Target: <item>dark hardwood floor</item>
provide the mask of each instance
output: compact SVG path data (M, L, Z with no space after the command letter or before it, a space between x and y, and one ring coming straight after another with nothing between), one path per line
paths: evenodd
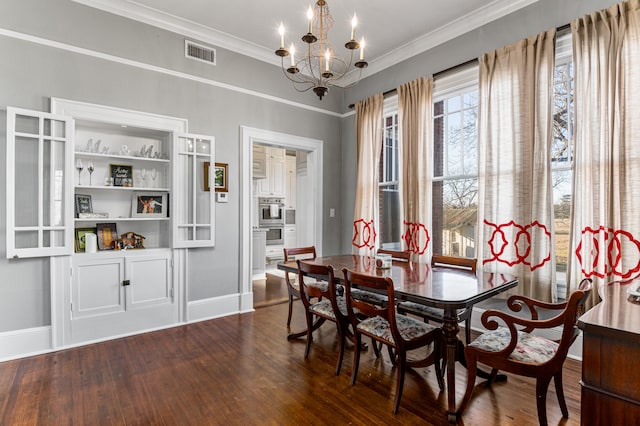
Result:
M261 308L252 313L227 317L23 359L0 363L0 425L276 425L298 425L347 424L356 425L421 424L446 425L446 394L440 392L432 369L410 370L406 378L401 406L397 415L392 414L395 374L385 350L382 359L376 360L372 351L364 353L356 386L349 385L353 352L348 347L341 376L334 376L337 344L334 324L326 323L316 334L308 360L303 359L304 341L286 341L287 303ZM474 397L459 425L536 425L537 420L533 381L510 375L508 383L498 383L489 389L480 380ZM548 396L548 424L579 425L580 362L566 360L564 379L570 419L562 420L552 384ZM300 302L296 301L292 328L299 329L303 322ZM466 380L462 367L458 371L457 390L460 399Z

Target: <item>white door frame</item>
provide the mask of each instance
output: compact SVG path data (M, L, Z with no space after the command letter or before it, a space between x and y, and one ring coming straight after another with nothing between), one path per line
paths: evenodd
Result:
M314 195L310 199L311 204L307 210L311 215L315 215L310 222L316 224L313 230L315 244L318 255L322 255L322 239L323 183L323 141L314 139L260 129L244 126L240 126L241 135L240 160L241 167L240 180L241 193L240 206L240 263L239 267L240 299L240 312L247 312L253 310L252 275L252 226L253 208L252 197L253 165L253 143L281 146L290 149L307 151L307 171L311 188L305 188L306 192Z

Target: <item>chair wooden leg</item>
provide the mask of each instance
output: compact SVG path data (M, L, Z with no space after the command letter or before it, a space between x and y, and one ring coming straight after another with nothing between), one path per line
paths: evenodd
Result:
M546 377L538 377L536 384L536 393L537 407L539 422L540 426L547 426L546 405L546 399L548 387L551 380L551 376Z
M388 352L392 365L392 366L396 367L397 365L396 357L394 353L394 349L390 346L387 346Z
M380 350L382 346L382 344L377 342L376 340L372 338L371 340L374 351L376 358L380 358Z
M346 336L346 330L347 324L342 324L339 322L337 323L339 342L339 354L337 362L335 374L336 376L340 374L341 366L343 360Z
M293 296L290 294L289 293L288 300L289 298L288 307L288 311L287 326L289 329L291 321L292 317L292 316Z
M562 374L562 369L554 375L554 382L557 396L560 407L564 418L568 418L569 416L568 409L566 403L563 389Z
M465 320L465 333L466 345L470 344L471 340L471 312L469 312L466 319Z
M487 386L491 386L494 381L496 378L499 370L494 368L492 368L492 369L489 376L487 380Z
M397 388L396 393L393 413L397 414L399 408L400 402L402 395L405 375L406 365L406 352L399 352L398 354L397 371Z
M435 358L434 362L437 379L440 390L443 391L444 389L444 376L442 367L443 363L440 361L444 359L444 350L443 352L444 345L443 339L436 339L434 346Z
M361 346L361 335L358 333L355 334L356 340L354 350L354 359L351 380L351 386L355 385L356 380L358 372L360 356ZM374 346L375 348L375 341Z
M304 358L307 360L310 349L311 344L313 337L313 316L310 312L306 312L307 328L307 332L306 345L305 349Z
M477 366L477 358L473 350L465 350L465 354L467 365L467 384L465 393L459 407L457 414L461 416L468 403L470 399L475 385Z

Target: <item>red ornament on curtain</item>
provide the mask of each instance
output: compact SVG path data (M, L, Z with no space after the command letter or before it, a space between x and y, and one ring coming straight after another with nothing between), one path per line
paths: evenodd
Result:
M354 235L352 241L352 245L358 248L362 248L366 247L370 249L374 249L377 236L373 219L367 222L365 219L360 218L354 222Z
M405 231L402 237L406 244L407 250L413 253L421 255L425 253L428 247L430 240L428 229L424 224L404 221Z
M640 242L630 232L623 230L617 230L601 226L595 229L587 227L582 230L582 236L575 252L582 269L583 274L587 277L595 276L601 278L613 275L626 279L640 273ZM623 268L622 253L626 256L635 256L635 266ZM634 259L629 264L634 265ZM605 260L601 256L606 256Z
M485 219L484 223L493 229L488 240L488 243L492 257L483 260L483 264L495 261L507 264L509 266L513 266L519 264L527 265L533 271L541 267L551 259L550 250L536 256L538 259L533 259L531 251L531 244L532 238L549 247L551 246L551 233L545 225L535 221L525 225L518 224L512 220L506 223L500 224L495 224L490 222ZM509 246L513 249L508 250Z

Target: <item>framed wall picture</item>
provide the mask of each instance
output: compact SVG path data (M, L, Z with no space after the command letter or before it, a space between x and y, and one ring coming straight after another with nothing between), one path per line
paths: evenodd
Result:
M168 203L168 197L167 193L157 192L134 192L132 196L132 206L131 217L148 217L150 218L167 217Z
M91 195L75 194L75 217L78 218L80 213L93 213L92 202Z
M131 165L124 165L110 164L110 175L113 181L113 186L128 187L133 187L133 169Z
M214 176L214 186L216 192L228 192L228 163L215 163L214 173L213 178Z
M98 223L96 227L98 247L98 250L114 250L114 243L118 238L116 227L116 223Z
M75 252L85 252L85 234L90 233L96 234L98 230L95 227L91 228L75 228Z

